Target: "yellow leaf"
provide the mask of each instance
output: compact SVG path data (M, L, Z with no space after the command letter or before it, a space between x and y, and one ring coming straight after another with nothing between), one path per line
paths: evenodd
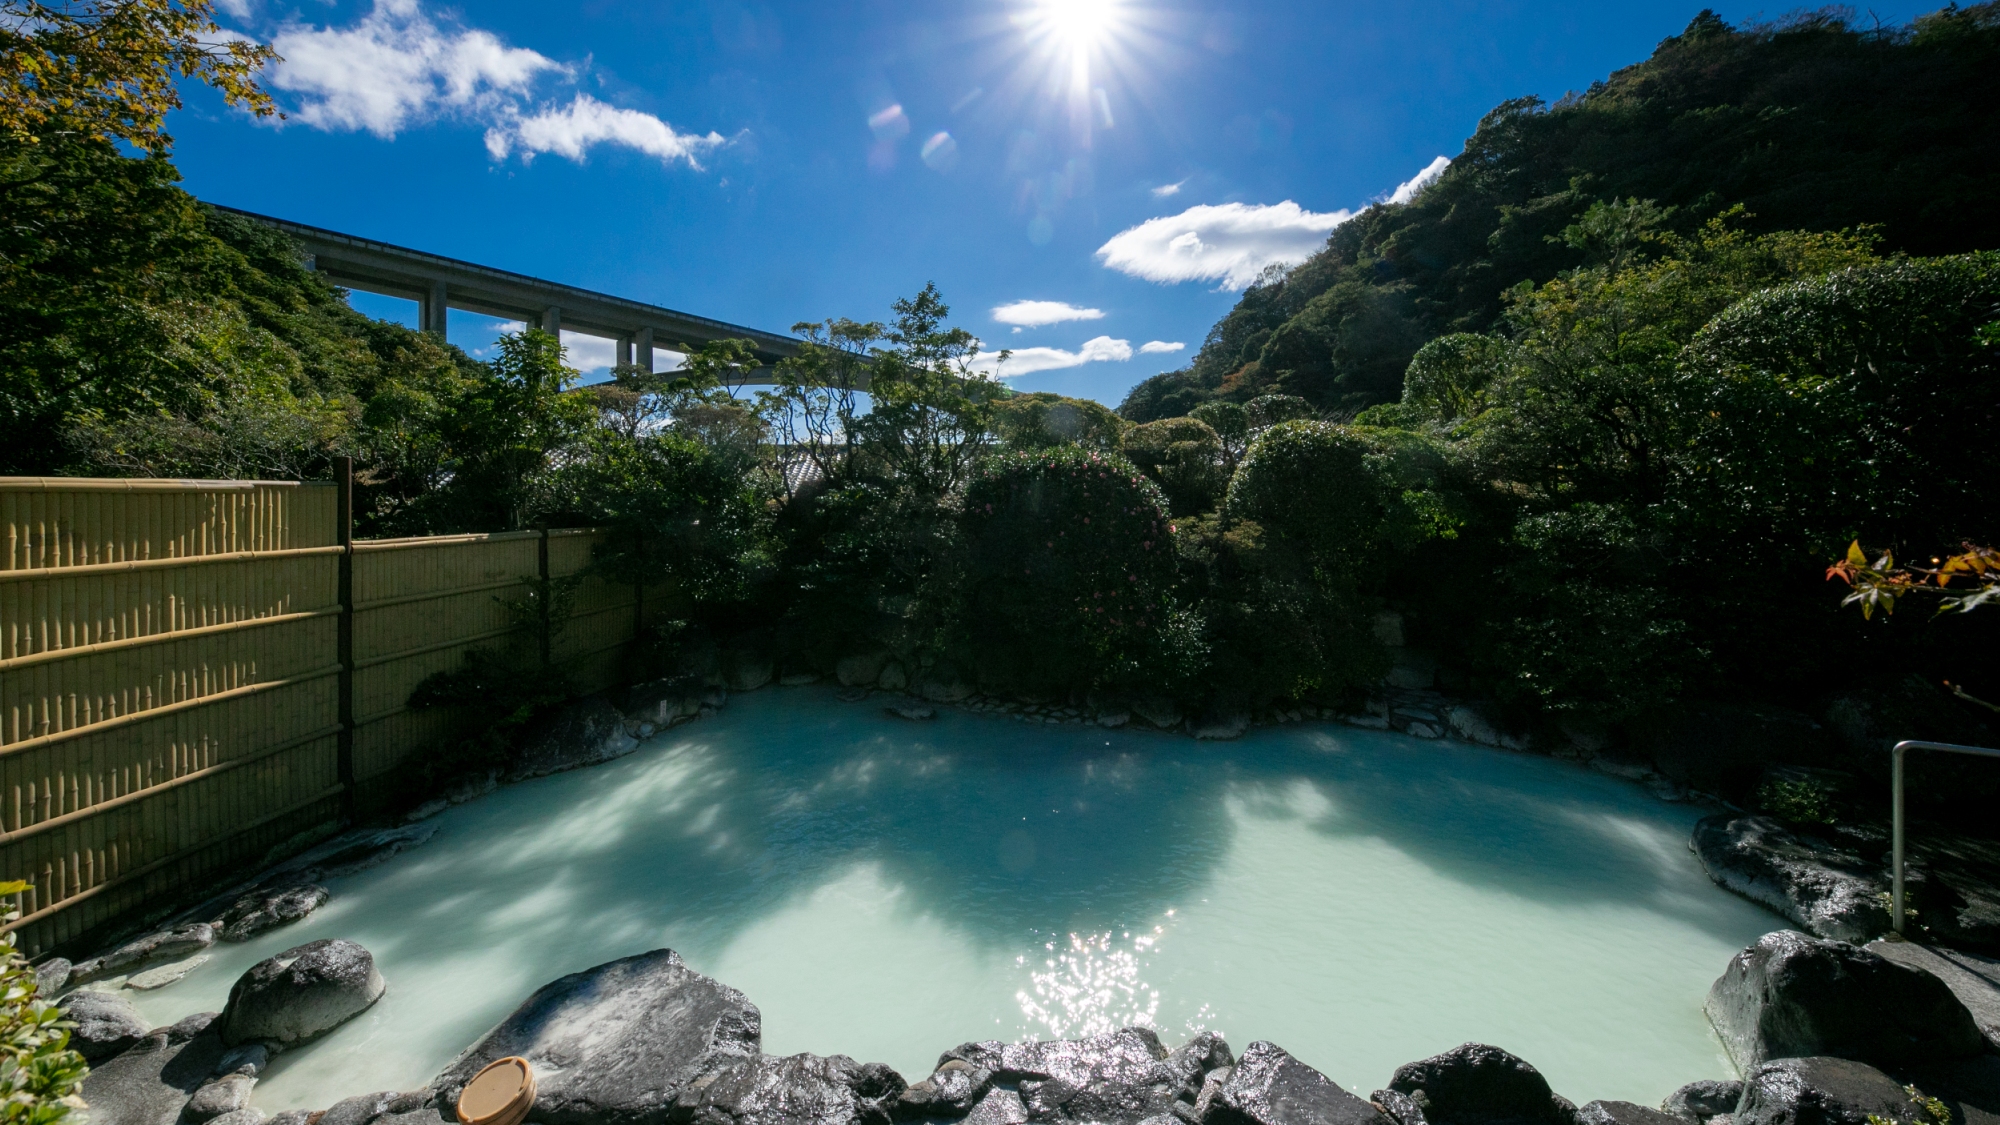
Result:
M1857 540L1852 542L1846 556L1849 563L1857 567L1866 567L1867 559Z

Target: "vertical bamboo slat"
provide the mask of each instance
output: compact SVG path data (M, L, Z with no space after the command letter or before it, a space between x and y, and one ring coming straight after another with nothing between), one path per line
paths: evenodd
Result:
M341 727L336 489L279 482L102 480L0 477L0 878L26 878L31 888L19 896L21 948L36 954L201 891L344 815L337 749ZM400 802L417 756L446 731L443 716L407 709L410 691L428 675L460 667L471 650L533 646L526 610L545 545L551 577L582 575L602 537L596 532L555 531L356 542L353 557L352 733L354 806L366 810ZM637 624L635 591L585 577L551 653L595 689L613 682ZM648 613L667 601L649 590Z

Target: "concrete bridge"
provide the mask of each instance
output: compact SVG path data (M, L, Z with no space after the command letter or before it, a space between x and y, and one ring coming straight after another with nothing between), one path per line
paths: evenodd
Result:
M652 369L654 346L670 350L726 338L749 339L762 366L745 383L768 385L771 365L797 353L800 341L793 337L740 326L662 307L281 219L216 205L217 210L270 225L301 244L309 266L345 288L418 301L421 329L444 337L447 308L518 320L556 335L565 330L615 340L618 362Z

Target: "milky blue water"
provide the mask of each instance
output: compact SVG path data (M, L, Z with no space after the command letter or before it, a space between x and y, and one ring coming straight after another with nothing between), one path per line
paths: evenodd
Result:
M1269 1038L1362 1095L1385 1084L1396 1066L1477 1039L1525 1056L1571 1099L1617 1098L1652 1104L1691 1079L1733 1076L1700 1010L1705 991L1732 953L1781 920L1711 885L1685 846L1697 809L1658 802L1633 785L1552 760L1316 723L1258 730L1231 744L942 711L934 723L909 723L815 686L735 696L721 715L670 731L615 763L520 784L442 814L431 843L331 885L332 902L304 921L241 945L217 945L211 961L179 984L134 998L156 1024L222 1005L231 982L257 960L309 939L343 936L371 949L390 986L379 1005L318 1043L280 1058L255 1091L264 1109L323 1108L344 1095L419 1086L541 984L566 973L662 945L747 995L763 1010L766 1051L842 1053L922 1077L943 1049L971 1039L1072 1036L1144 1021L1172 1045L1204 1027L1222 1031L1236 1048Z

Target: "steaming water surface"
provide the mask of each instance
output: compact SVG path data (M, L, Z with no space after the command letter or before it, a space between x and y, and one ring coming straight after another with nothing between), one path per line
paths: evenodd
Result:
M1698 810L1657 802L1635 786L1551 760L1318 724L1259 730L1228 744L942 711L935 723L909 724L812 687L741 695L721 715L662 734L622 761L518 785L440 815L431 843L331 885L332 902L304 921L240 945L216 945L212 961L178 984L133 999L155 1024L222 1006L232 981L257 960L316 937L348 937L371 949L390 987L378 1006L312 1046L280 1057L255 1089L262 1109L322 1108L349 1094L418 1087L540 985L570 971L662 946L746 994L762 1009L766 1051L844 1053L922 1077L943 1049L969 1039L1073 1036L1146 1021L1172 1046L1203 1027L1222 1031L1236 1049L1269 1038L1362 1095L1385 1084L1395 1066L1473 1040L1498 1044L1534 1062L1566 1096L1655 1103L1680 1083L1732 1073L1700 1010L1704 993L1732 953L1780 921L1708 883L1685 844Z

